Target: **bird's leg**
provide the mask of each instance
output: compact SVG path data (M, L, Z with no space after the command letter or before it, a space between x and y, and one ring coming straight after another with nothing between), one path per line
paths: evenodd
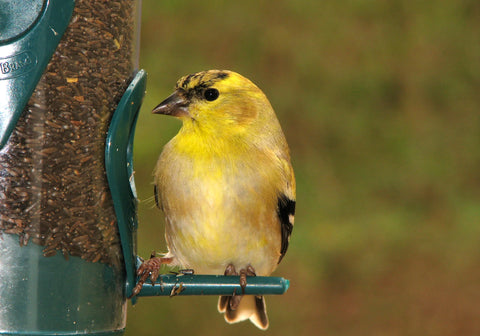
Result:
M247 283L246 275L247 277L246 271L245 269L241 269L240 272L240 286L242 291L242 295L245 294L245 290Z
M152 253L151 258L143 262L137 270L136 274L140 277L129 298L131 298L135 296L139 293L147 279L149 278L153 285L158 277L160 268L164 264L169 264L174 260L170 256L169 258L163 257L155 257L155 253Z
M247 276L256 276L256 273L254 268L250 265L248 265L246 269L241 269L240 272L240 285L242 290L242 294L244 294L247 283Z
M245 293L245 289L247 285L247 276L256 276L255 269L249 264L246 269L241 269L238 274L233 264L229 264L225 270L225 275L240 275L240 286L243 294L238 295L234 292L229 301L229 305L231 310L236 310L239 305L243 295Z
M231 310L235 310L237 309L242 297L242 295L238 295L234 292L232 296L230 298L228 302ZM226 268L224 274L226 276L230 276L234 275L235 276L239 275L236 270L233 264L229 264Z

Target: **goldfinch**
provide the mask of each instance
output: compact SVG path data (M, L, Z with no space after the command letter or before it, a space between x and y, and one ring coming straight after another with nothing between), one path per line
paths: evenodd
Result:
M288 146L274 111L264 93L248 79L232 71L209 70L182 77L177 81L175 92L154 108L153 113L173 116L182 120L183 124L177 135L165 145L154 171L155 195L158 207L163 210L166 218L166 238L168 253L163 257L156 257L146 261L137 271L144 283L148 276L156 280L160 264L165 263L193 270L198 274L213 274L240 275L240 283L244 288L248 276L260 275L267 276L273 272L286 253L294 222L295 202L295 181ZM269 324L264 298L260 296L245 296L239 295L219 297L218 309L230 324L248 319L261 329L267 329Z

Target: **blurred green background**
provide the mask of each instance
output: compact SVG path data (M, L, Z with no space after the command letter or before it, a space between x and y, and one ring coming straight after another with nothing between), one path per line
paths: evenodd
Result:
M179 130L180 122L176 119L150 114L151 109L171 93L176 80L182 75L213 68L234 70L251 79L266 93L275 109L290 145L297 181L297 216L289 251L274 275L291 279L291 287L285 295L267 297L270 325L268 332L261 332L249 323L227 325L216 309L217 297L142 298L128 309L127 335L193 334L200 335L479 335L480 329L480 2L476 0L439 1L366 0L336 1L173 1L143 0L140 67L148 72L148 88L138 123L135 144L135 178L139 196L139 254L147 258L152 250L165 251L163 215L153 204L152 171L162 147Z

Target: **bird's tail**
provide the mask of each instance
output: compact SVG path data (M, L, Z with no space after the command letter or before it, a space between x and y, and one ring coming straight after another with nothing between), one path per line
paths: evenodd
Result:
M251 322L260 329L265 330L268 328L269 324L266 308L265 300L263 296L220 296L218 303L218 310L220 313L224 313L225 320L229 323L235 323L250 319Z

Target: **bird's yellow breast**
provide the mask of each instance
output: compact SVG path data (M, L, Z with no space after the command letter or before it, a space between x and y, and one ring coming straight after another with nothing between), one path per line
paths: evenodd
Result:
M215 145L199 141L199 136L193 137L180 133L164 149L157 166L156 180L167 221L167 240L182 266L195 268L197 272L222 272L229 263L241 265L255 264L256 259L259 274L269 274L275 267L279 255L280 227L276 213L275 190L270 184L275 180L275 172L264 162L270 162L253 150L241 150L239 146L232 150L225 151L227 144L223 141L215 142Z

